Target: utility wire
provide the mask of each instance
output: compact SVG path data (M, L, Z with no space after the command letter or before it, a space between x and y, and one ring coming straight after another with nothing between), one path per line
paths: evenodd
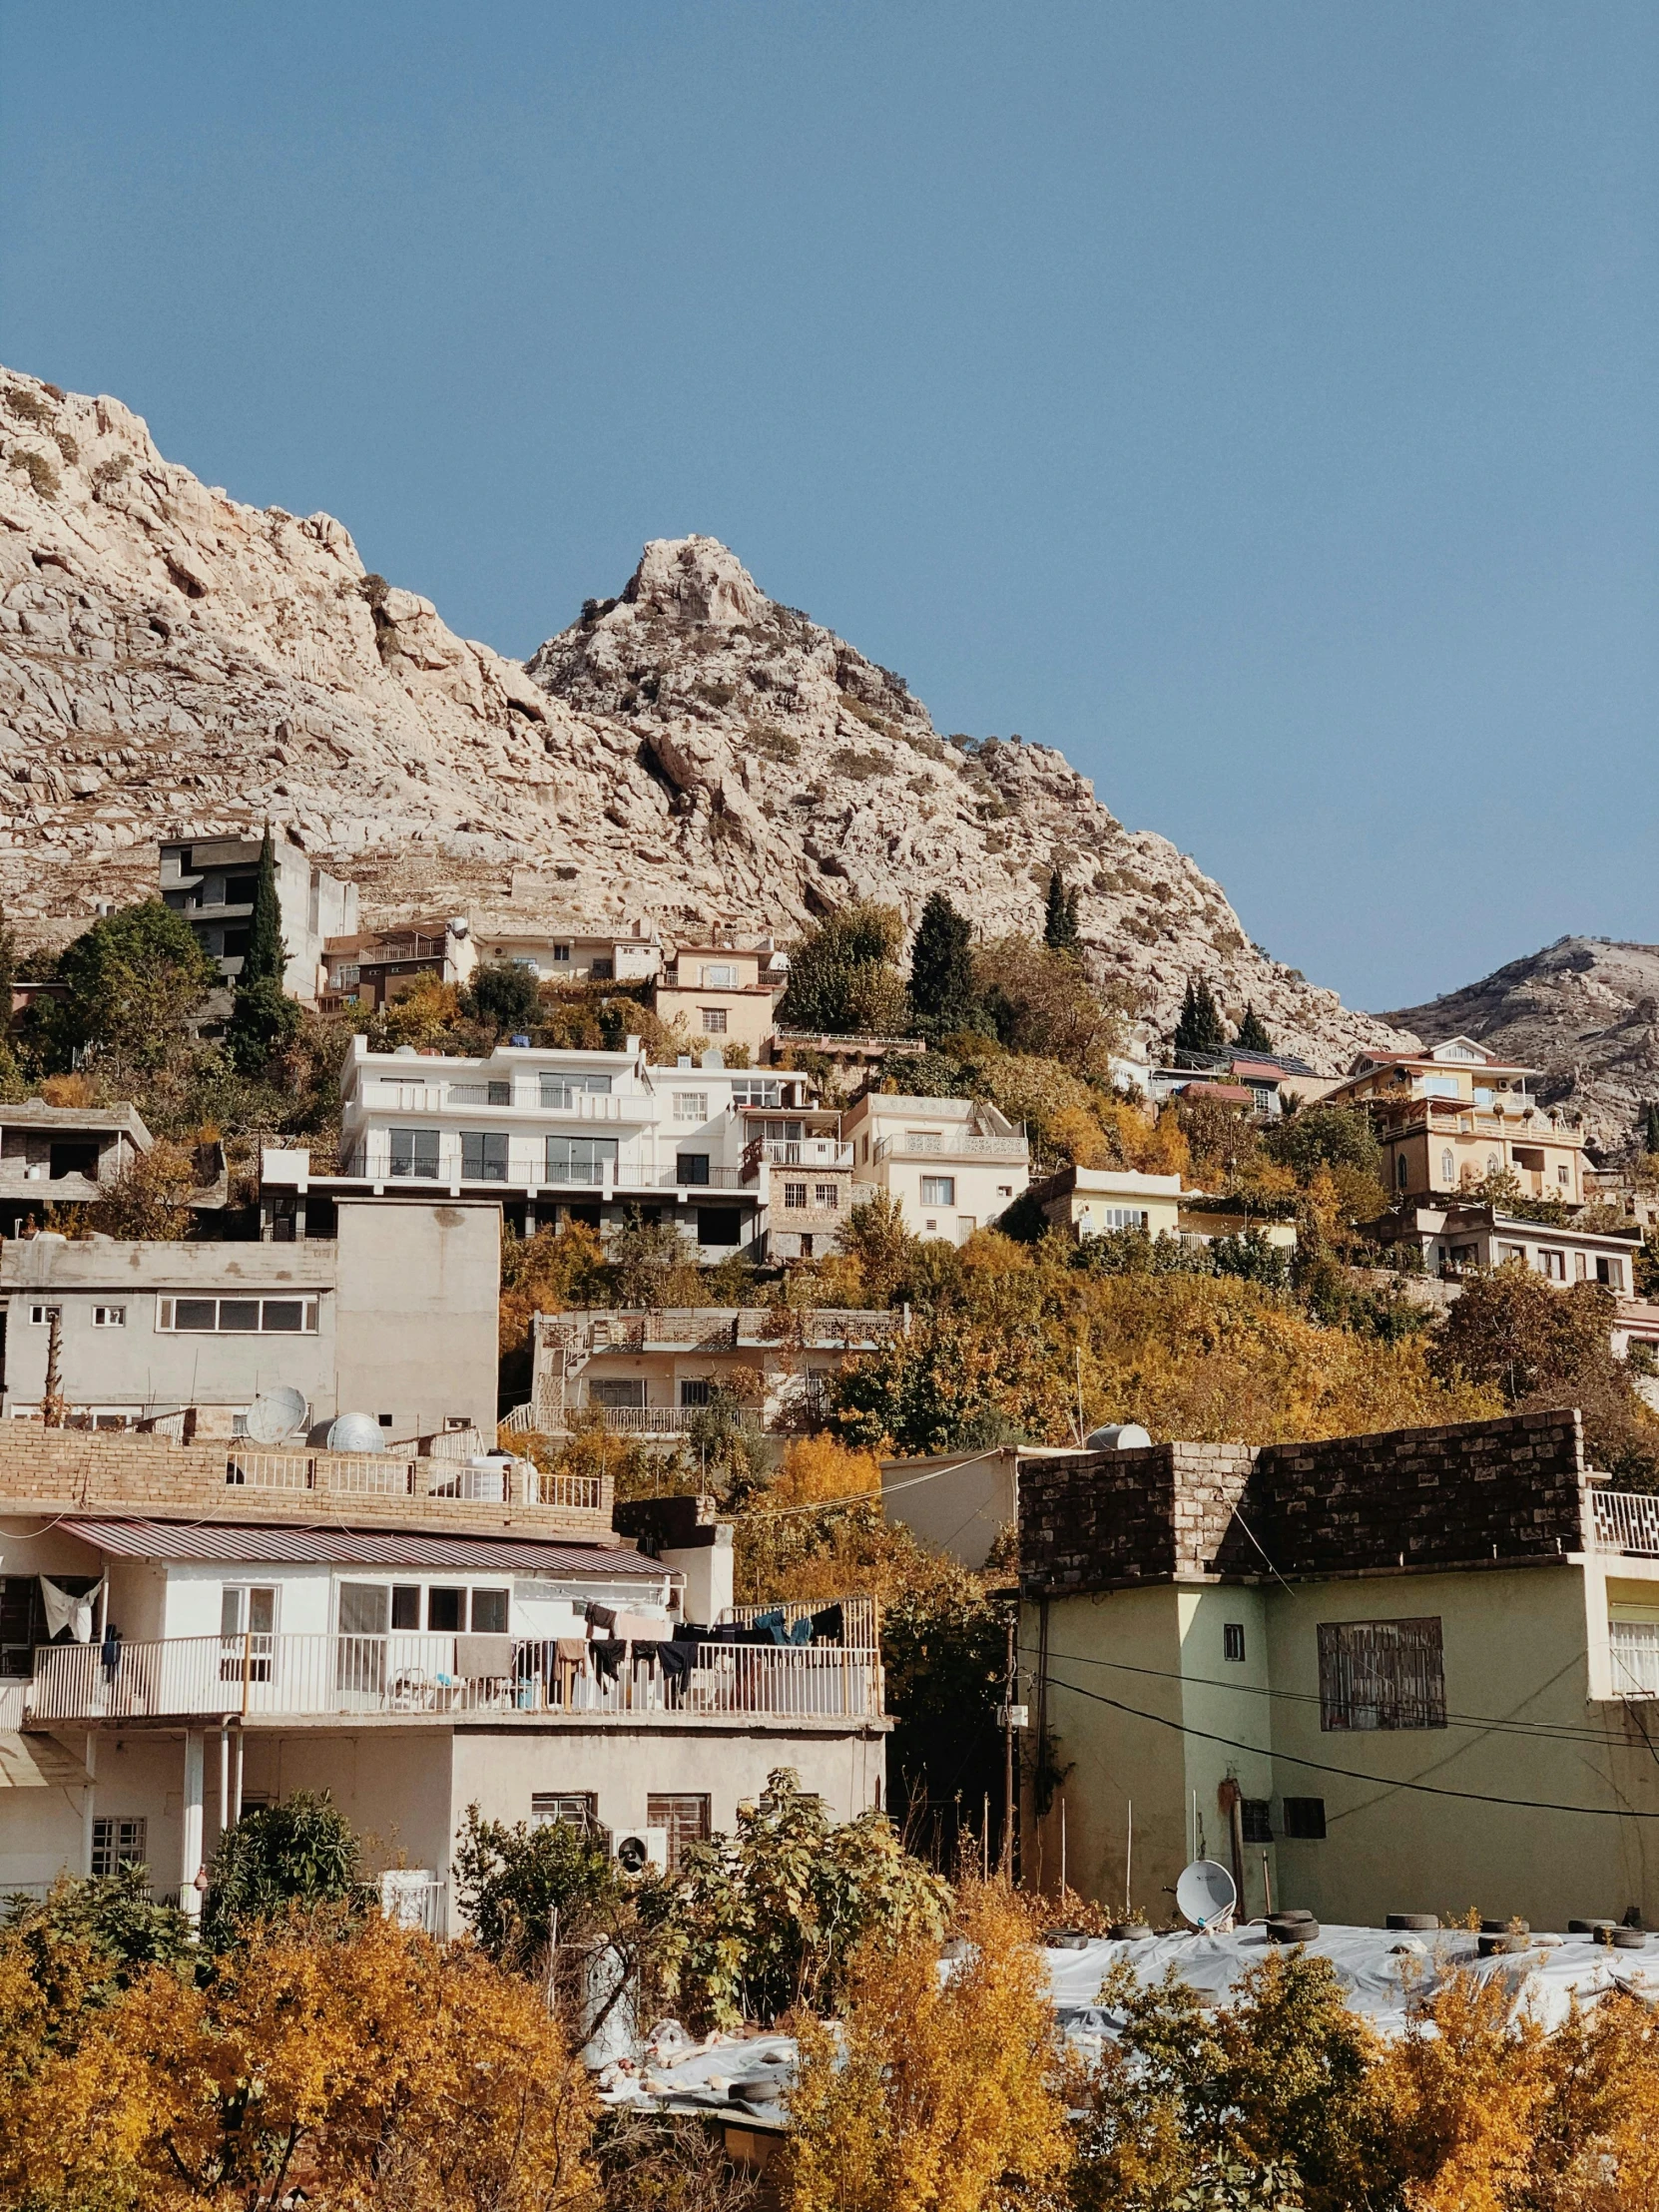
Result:
M1621 1819L1659 1820L1659 1811L1641 1812L1615 1807L1589 1807L1498 1796L1490 1793L1456 1790L1417 1781L1407 1781L1345 1768L1220 1735L1153 1713L1144 1712L1103 1694L1058 1679L1050 1672L1047 1678L1051 1685L1182 1735L1217 1744L1258 1757L1373 1785L1386 1792L1401 1790L1462 1801L1502 1806L1512 1809L1541 1810L1590 1817Z

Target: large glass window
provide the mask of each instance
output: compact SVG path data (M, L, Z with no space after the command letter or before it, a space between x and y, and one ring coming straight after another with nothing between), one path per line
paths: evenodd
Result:
M613 1078L610 1074L571 1075L543 1072L540 1078L540 1102L543 1109L574 1110L579 1099L584 1096L612 1094Z
M711 1156L707 1153L680 1152L676 1160L676 1180L680 1186L709 1186L711 1179Z
M955 1178L948 1176L934 1176L921 1178L921 1202L923 1206L949 1207L955 1204Z
M390 1133L390 1173L393 1178L436 1179L439 1173L439 1134L438 1130L394 1129Z
M643 1407L646 1403L646 1384L644 1379L603 1379L590 1382L588 1393L590 1403L608 1408L630 1408Z
M610 1164L614 1177L618 1154L618 1139L565 1137L549 1135L545 1141L544 1180L549 1183L568 1183L596 1186L603 1182L605 1165Z
M314 1334L318 1331L318 1299L213 1299L160 1298L157 1302L157 1330L162 1333L280 1334Z
M462 1180L506 1182L508 1169L508 1138L502 1132L463 1132L461 1138Z

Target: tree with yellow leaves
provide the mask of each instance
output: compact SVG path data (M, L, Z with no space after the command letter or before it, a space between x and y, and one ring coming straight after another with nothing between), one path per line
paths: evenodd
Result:
M778 2195L787 2212L1005 2212L1005 2208L1060 2205L1071 2156L1052 2018L1028 1913L1007 1886L996 1882L963 1887L956 1924L964 1951L941 1975L938 1946L924 1939L861 1954L852 1968L842 2028L803 2020L801 2077L792 2099L792 2129Z

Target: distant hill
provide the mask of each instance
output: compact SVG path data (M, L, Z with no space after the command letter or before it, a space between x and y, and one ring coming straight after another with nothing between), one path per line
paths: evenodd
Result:
M1394 1032L1255 948L1222 889L1162 836L1123 828L1058 752L1014 741L944 742L904 683L807 616L769 600L731 551L708 537L653 542L616 599L594 600L524 666L449 631L430 602L366 574L340 522L245 506L159 455L143 422L115 399L82 397L0 369L0 892L30 938L62 938L89 917L94 893L128 899L154 885L156 839L284 824L318 857L358 876L368 920L470 908L494 927L645 913L668 927L750 919L788 933L854 894L883 898L914 920L929 889L944 888L987 934L1037 928L1052 865L1078 887L1084 953L1096 977L1132 985L1154 1030L1168 1033L1190 975L1205 974L1232 1017L1253 1001L1282 1047L1331 1072Z
M1584 1112L1592 1142L1607 1153L1621 1153L1630 1146L1640 1108L1659 1097L1659 946L1566 936L1539 952L1507 964L1477 982L1426 1004L1389 1013L1382 1018L1433 1042L1460 1032L1547 1073L1540 1090L1545 1099L1570 1101Z

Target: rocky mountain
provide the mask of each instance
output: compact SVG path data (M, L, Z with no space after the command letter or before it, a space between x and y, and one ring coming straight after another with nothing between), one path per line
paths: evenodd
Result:
M1428 1003L1382 1017L1435 1042L1461 1032L1521 1063L1546 1071L1538 1090L1548 1100L1568 1100L1584 1112L1591 1142L1606 1154L1621 1154L1631 1146L1638 1112L1659 1095L1659 947L1570 935L1532 955L1507 964L1477 982Z
M371 919L468 908L491 928L644 913L667 927L753 921L787 932L853 895L881 897L913 919L929 889L946 889L988 935L1038 927L1049 869L1059 864L1079 890L1081 930L1091 970L1134 989L1153 1033L1169 1030L1189 974L1204 973L1235 1016L1252 1000L1283 1046L1330 1070L1394 1033L1253 946L1221 888L1162 836L1123 828L1058 752L1033 743L942 739L907 686L807 616L769 600L731 551L708 537L652 543L619 598L595 601L523 666L448 631L430 602L367 574L340 522L244 506L159 454L143 422L116 399L76 395L0 370L0 893L28 935L61 939L86 920L95 894L131 898L154 883L157 838L282 824L321 860L356 875Z

